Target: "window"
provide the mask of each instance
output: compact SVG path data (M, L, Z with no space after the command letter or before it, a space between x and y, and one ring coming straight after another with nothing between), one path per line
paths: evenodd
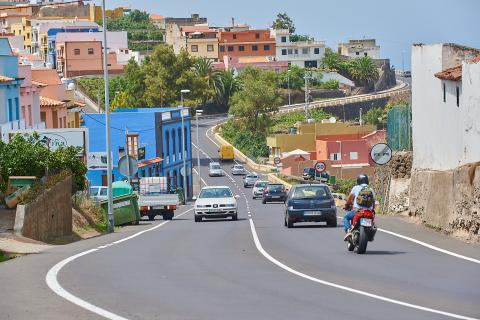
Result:
M256 45L252 45L252 51L258 51L258 46Z
M12 99L8 99L8 111L9 109L8 117L8 121L10 122L14 120L13 117L13 106Z
M245 47L242 45L241 44L238 48L238 50L242 52L245 51Z
M213 52L214 50L214 46L212 45L207 45L207 52Z
M223 45L219 47L219 51L221 52L225 52L225 45L224 47Z
M281 38L281 42L284 43L288 42L287 41L287 37L286 36L282 36Z
M127 154L136 158L138 157L138 134L131 134L127 135Z
M350 152L350 160L358 160L358 152Z
M74 49L74 54L76 55L80 55L80 49Z
M298 49L294 49L294 53L297 54L298 54Z
M302 48L302 54L306 55L309 54L310 51L309 48Z
M232 46L228 46L227 50L228 48L228 52L233 52L234 51L234 47Z
M443 101L445 104L446 100L446 84L444 81L443 86Z
M182 131L180 127L178 130L179 149L180 155L183 155L181 154L183 153L182 146L183 146ZM181 160L182 156L180 158Z
M16 119L14 120L20 120L20 110L19 99L17 96L15 99L15 107ZM458 91L458 86L457 89Z
M282 49L281 53L282 51L282 55L287 55L287 49Z
M318 55L319 53L320 55L320 49L318 48L314 48L314 54Z
M185 141L188 141L187 128L185 127L184 129L184 133ZM185 153L187 154L188 148L187 144L185 144L184 149L185 149Z
M237 35L235 34L233 34L233 39L237 39Z
M44 122L45 124L46 120L46 112L41 112L40 114L41 122Z
M460 90L459 86L456 86L456 103L457 107L459 107L460 101Z
M288 49L288 53L289 55L293 54L293 49Z
M260 39L260 34L258 33L256 33L255 36L256 39Z
M341 160L341 154L339 153L331 153L330 156L330 160L332 161L336 161Z
M192 45L191 48L191 52L198 52L198 45Z
M170 151L170 141L169 132L168 129L165 133L165 140L166 144L165 148L166 150L165 155L166 153L167 164L169 163Z
M264 51L269 51L270 49L270 45L264 45Z
M369 55L368 54L366 51L364 54L365 57Z
M88 48L88 53L89 55L93 55L94 53L94 49L92 48Z
M358 52L356 52L356 54L358 57L360 53Z

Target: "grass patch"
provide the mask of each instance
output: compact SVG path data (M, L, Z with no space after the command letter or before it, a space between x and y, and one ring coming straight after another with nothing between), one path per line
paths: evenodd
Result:
M294 126L297 122L305 122L305 114L302 110L297 112L294 112L276 115L273 120L274 125L272 127L270 131L274 134L279 133L289 133L289 129ZM316 122L320 122L323 120L331 117L332 116L321 109L311 109L310 112L310 117Z
M0 263L3 262L10 260L16 257L15 256L15 255L10 254L2 252L1 250L0 252Z

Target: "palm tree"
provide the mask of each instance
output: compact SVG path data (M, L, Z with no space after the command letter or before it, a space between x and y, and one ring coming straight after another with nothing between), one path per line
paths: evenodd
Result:
M195 60L194 66L194 70L195 76L202 80L205 84L207 88L202 95L202 106L204 106L209 99L214 96L218 88L216 88L219 71L212 66L213 60L205 58L200 58Z
M215 88L216 88L216 99L217 103L226 108L228 108L230 103L230 99L233 95L236 92L240 89L240 85L239 81L235 76L233 70L223 70L218 72Z
M353 79L358 81L361 85L367 85L379 79L379 73L378 69L373 61L370 57L366 56L349 61L349 72Z
M326 48L324 56L322 59L321 63L321 67L326 70L337 71L341 70L341 65L342 61L337 53L333 52L333 50L329 48Z

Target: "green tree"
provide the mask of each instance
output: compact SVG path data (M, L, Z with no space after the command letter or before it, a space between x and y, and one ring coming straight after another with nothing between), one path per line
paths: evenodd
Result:
M356 80L360 85L365 86L375 81L379 78L379 73L378 69L372 59L367 56L351 60L348 65L348 69L352 79Z
M277 111L281 101L280 95L277 91L277 74L272 71L267 71L257 68L248 67L240 74L241 88L232 98L232 105L230 109L231 113L241 119L246 127L250 129L254 134L258 131L267 132L271 122L270 113Z
M272 29L284 29L289 30L289 34L294 34L296 30L293 20L290 18L286 12L282 13L278 13L277 16L276 20L272 23Z
M195 60L194 71L196 77L201 80L206 88L202 93L201 102L202 106L205 106L206 102L210 99L214 97L217 91L216 87L218 83L219 71L213 68L212 64L214 60L205 58L200 58Z
M314 39L314 38L308 35L304 35L292 34L290 37L290 41L293 42L309 41L313 41Z
M324 57L322 58L321 65L322 68L331 71L338 71L342 69L342 61L340 58L340 56L331 49L330 48L326 48Z
M132 58L125 67L124 70L124 75L127 86L124 91L126 96L126 106L134 108L144 107L146 106L145 93L146 89L145 80L145 74L142 67L134 60Z
M332 79L325 82L324 82L319 86L323 89L338 89L339 87L339 81L337 80Z
M239 90L240 86L239 80L235 76L233 70L229 69L230 70L223 70L219 72L215 82L217 82L215 86L216 90L215 100L219 104L224 107L228 109L230 105L230 100L233 95Z
M304 81L305 69L300 67L296 65L290 65L289 70L284 71L279 74L279 86L282 88L287 89L289 85L291 89L296 90L302 89L304 86Z
M116 109L119 109L132 108L129 106L128 99L129 101L127 93L124 91L120 91L115 95L113 100L110 104L110 110L112 111Z
M377 125L383 122L382 121L382 120L386 114L385 113L384 109L383 109L379 107L375 107L368 110L364 117L364 119L365 123L373 125Z

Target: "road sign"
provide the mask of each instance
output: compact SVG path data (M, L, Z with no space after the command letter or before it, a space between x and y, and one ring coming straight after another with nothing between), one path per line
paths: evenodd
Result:
M326 164L323 162L319 162L321 161L317 162L316 162L315 166L315 170L319 173L321 173L325 171L326 169Z
M275 157L274 159L274 163L275 165L279 165L281 162L281 161L280 157Z
M145 149L145 147L141 147L139 148L138 149L138 160L145 160L146 147Z
M380 143L373 146L370 153L371 158L376 164L380 165L384 165L388 163L391 160L392 156L392 150L387 144L383 143Z
M87 155L87 166L88 170L107 170L107 153L105 152L89 152Z
M138 168L137 161L136 159L130 156L124 156L119 160L118 165L119 172L128 177L132 177L133 176L138 172Z

